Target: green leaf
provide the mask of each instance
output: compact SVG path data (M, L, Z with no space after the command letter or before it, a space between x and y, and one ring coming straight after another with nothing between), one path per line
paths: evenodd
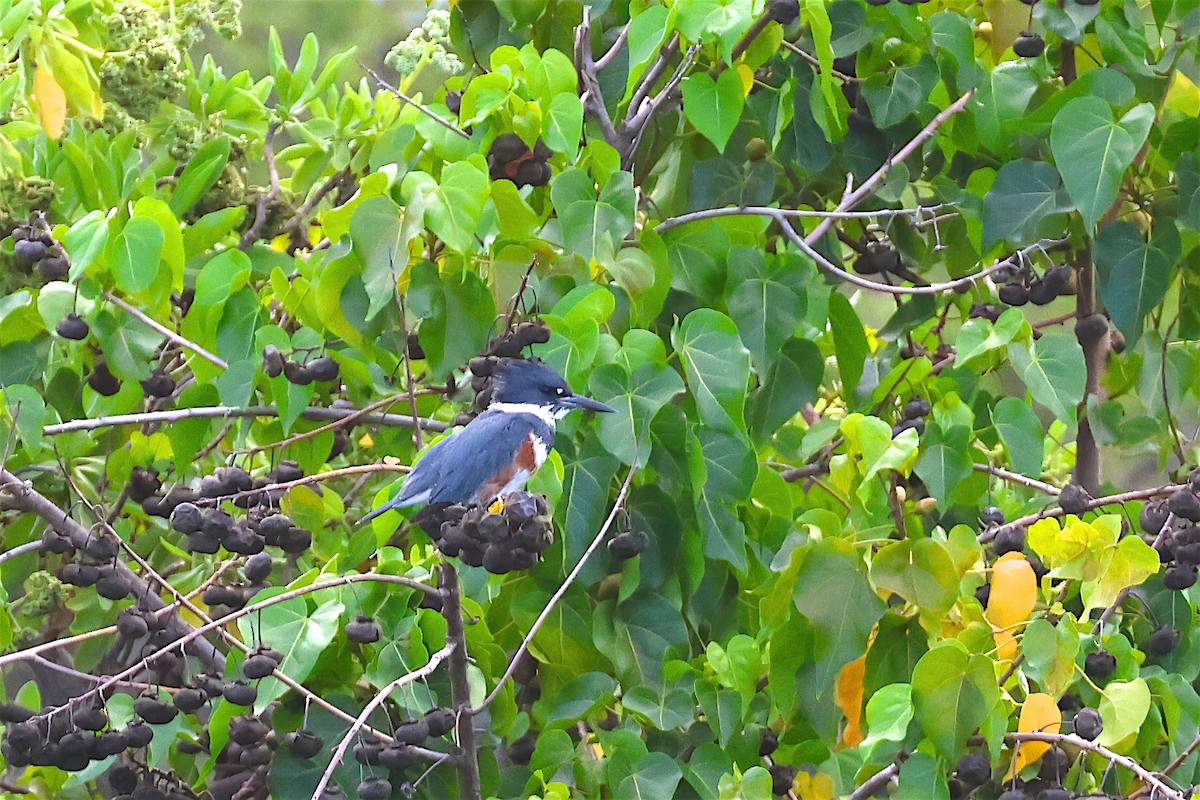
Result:
M650 453L649 424L661 408L674 397L685 390L683 381L673 369L661 364L644 364L631 375L622 365L606 364L595 370L590 379L591 394L597 399L613 407L617 413L601 415L598 420L600 442L624 464L632 464L636 457L638 465L646 465Z
M914 670L912 678L912 695L916 718L940 755L952 762L964 752L967 740L984 721L997 702L998 692L992 661L984 656L969 654L965 646L956 640L942 641L922 657Z
M737 325L742 340L750 352L752 361L759 374L766 373L779 353L779 349L786 340L793 335L804 318L807 298L785 282L799 272L793 268L791 276L785 273L783 268L794 265L792 261L775 262L768 268L761 252L752 248L736 247L727 254L732 288L727 301L730 316Z
M922 617L931 621L937 627L936 620L953 606L958 596L958 572L949 553L944 545L931 539L908 539L886 545L872 558L870 575L872 583L878 588L893 592L918 608Z
M792 338L784 342L758 390L752 397L748 416L750 428L756 441L763 442L807 404L817 399L825 364L819 348L812 342L804 339Z
M479 248L474 235L488 192L489 182L487 172L473 161L454 161L446 165L438 182L424 172L409 172L402 184L402 193L407 207L419 203L425 210L424 219L429 228L450 247L462 253L474 252Z
M1086 370L1082 350L1075 337L1061 332L1049 332L1027 347L1015 343L1009 346L1009 355L1014 368L1035 399L1050 410L1058 419L1068 422L1075 421L1076 407L1083 397L1086 378Z
M1101 698L1097 709L1103 722L1103 729L1097 740L1099 744L1112 748L1136 734L1143 724L1150 711L1152 697L1150 690L1145 680L1139 677L1131 681L1113 681L1106 685L1101 692Z
M939 426L933 426L924 437L920 447L920 456L915 467L915 472L926 485L931 496L936 498L940 508L949 508L960 483L966 480L972 473L972 462L970 458L970 432L965 426L957 425L944 432Z
M834 343L834 348L847 402L852 407L855 393L863 374L866 359L869 354L869 346L863 326L848 299L839 293L835 292L829 296L829 321Z
M218 136L206 142L194 153L176 182L170 203L171 211L178 217L183 215L193 207L215 184L222 173L229 158L231 145L228 136Z
M881 128L889 128L901 122L917 110L919 106L927 101L930 91L939 79L937 64L931 56L925 54L917 63L892 70L881 71L869 76L862 86L862 93L870 108L876 125Z
M837 675L843 666L866 652L868 637L884 610L884 605L869 583L865 567L846 540L826 540L810 544L799 565L791 592L793 604L817 632L812 655L815 662L812 672L814 683L810 688L816 697L831 700Z
M708 557L728 562L741 572L746 568L744 525L734 512L734 507L749 494L757 471L754 451L740 433L731 433L726 430L700 426L688 438L688 459L696 514L704 535L705 553Z
M737 433L745 433L744 408L750 365L749 354L741 341L737 327L729 318L715 310L702 308L691 312L672 331L672 342L684 365L686 378L702 422L711 427Z
M1044 455L1044 432L1043 424L1029 405L1014 397L1005 397L998 401L992 413L992 419L998 434L1006 449L1011 466L1018 472L1032 478L1041 478Z
M74 281L84 274L88 268L103 251L108 241L109 233L109 220L112 215L107 216L99 210L92 210L76 221L67 232L64 241L67 252L71 257L70 280Z
M617 683L611 676L598 672L587 672L572 679L552 696L544 697L535 703L533 709L533 717L542 720L545 729L567 727L610 702L617 688Z
M1144 318L1162 303L1168 289L1172 272L1181 255L1181 243L1179 233L1168 217L1156 224L1149 242L1145 240L1137 226L1130 222L1119 221L1103 226L1095 240L1093 256L1099 277L1099 286L1104 305L1113 323L1125 336L1128 346L1132 347L1141 337Z
M893 683L882 687L868 698L866 706L866 716L868 736L865 743L870 743L881 740L894 741L901 741L905 738L908 726L914 715L911 685L906 683Z
M111 268L117 287L131 294L137 294L150 286L157 276L164 246L164 236L162 230L155 221L144 217L133 217L113 241L113 253Z
M702 72L693 74L683 82L682 87L684 113L689 122L722 153L741 117L745 101L741 77L735 69L722 70L715 80L707 74Z
M1111 106L1103 99L1088 96L1076 98L1064 105L1056 115L1051 130L1050 143L1052 152L1068 193L1079 210L1089 231L1094 231L1097 222L1114 203L1122 179L1148 134L1155 115L1153 104L1145 103L1134 107L1119 121L1114 120Z
M1006 163L997 173L995 181L983 200L983 242L985 249L1002 240L1019 247L1061 232L1064 213L1072 208L1062 184L1058 170L1044 162L1020 159Z
M367 199L353 211L350 221L350 233L355 249L360 252L363 264L362 282L370 302L364 318L369 323L383 309L396 303L396 288L400 275L408 265L408 249L410 230L402 223L400 210L390 197L381 196Z
M342 602L335 597L329 597L311 610L305 598L300 597L267 607L253 617L244 617L237 623L245 641L258 641L285 654L279 668L296 681L302 681L310 675L321 655L340 629L339 619L345 609ZM259 682L256 708L261 709L289 690L273 676ZM285 587L265 589L254 597L257 602L285 592Z
M633 770L623 776L611 773L618 772L610 767L610 778L615 785L614 797L629 798L629 800L672 800L675 796L675 790L683 776L682 770L676 760L663 752L649 752L640 759Z
M573 155L578 151L582 129L583 115L583 106L578 96L573 93L561 93L554 96L543 119L543 140L551 150Z
M1057 694L1066 690L1075 679L1075 664L1080 644L1080 637L1072 625L1064 619L1056 626L1045 619L1035 619L1027 627L1021 641L1021 651L1025 657L1024 670L1051 694Z
M491 294L476 272L465 271L459 274L439 274L438 267L431 262L424 261L413 268L408 296L410 312L422 319L418 333L431 372L441 378L463 365L486 344L488 333L495 314L495 305Z
M707 683L699 683L696 688L696 694L709 726L717 733L717 742L722 748L727 746L741 720L742 710L742 699L736 692L724 689L719 689Z
M663 731L681 728L691 724L694 718L694 700L689 693L676 689L658 691L648 686L638 686L622 694L622 704L625 709L643 718L656 728Z

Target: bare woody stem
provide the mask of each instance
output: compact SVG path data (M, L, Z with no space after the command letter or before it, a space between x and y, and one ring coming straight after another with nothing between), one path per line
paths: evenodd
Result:
M140 321L144 325L159 333L172 342L195 353L202 358L222 369L228 369L228 363L197 344L185 338L149 317L140 310L111 293L105 293L105 299L110 303L116 306Z
M44 435L52 436L70 432L91 430L122 425L136 425L204 418L222 419L252 417L279 417L279 410L272 406L252 406L246 407L212 406L106 416L89 419L81 419L46 426L43 430ZM361 414L356 410L344 410L332 408L309 407L300 414L303 418L319 421L338 421L356 415L360 424L369 424L411 428L419 424L423 430L444 431L450 427L447 423L438 420L394 414Z
M1094 510L1111 505L1121 505L1125 503L1140 500L1147 500L1167 496L1183 488L1188 488L1191 484L1170 484L1164 486L1130 491L1092 499L1088 504L1086 510ZM1017 518L981 534L978 538L979 543L989 543L1001 530L1030 525L1042 519L1063 517L1065 513L1061 508L1055 507L1036 513Z
M456 721L459 786L459 796L465 800L482 800L482 791L476 751L471 703L463 609L457 572L451 563L445 561L438 569L439 586L443 594L443 611L447 624L447 646L454 648L449 656L448 670L450 679L453 709Z
M1153 796L1162 800L1186 800L1186 796L1163 781L1159 775L1147 769L1130 757L1116 753L1104 746L1072 734L1041 732L1015 732L1004 735L1005 744L1013 745L1024 742L1042 742L1054 745L1068 744L1078 749L1098 754L1114 765L1122 766L1132 772L1145 784L1151 788Z

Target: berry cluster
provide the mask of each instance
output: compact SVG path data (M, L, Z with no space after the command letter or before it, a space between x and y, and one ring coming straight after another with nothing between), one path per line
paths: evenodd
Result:
M554 540L545 497L519 491L506 496L502 513L493 513L482 507L457 504L441 508L427 508L418 515L418 523L435 541L439 550L447 556L460 558L471 566L482 567L495 574L531 569Z
M53 238L45 221L39 218L32 224L22 225L15 228L11 235L14 245L14 258L16 268L26 274L31 273L35 267L41 278L46 282L62 280L68 277L70 266L70 261L63 246Z
M914 429L920 436L925 430L925 418L932 412L931 404L927 399L920 397L914 397L905 406L902 412L902 419L893 427L892 432L893 437L909 429Z
M282 374L292 384L303 386L316 382L328 383L338 380L340 373L339 364L330 356L321 356L309 361L286 359L274 345L267 345L263 352L263 370L268 377L275 378Z
M1141 510L1139 521L1142 528L1152 540L1161 560L1167 567L1163 577L1163 585L1171 591L1183 591L1196 584L1200 559L1200 502L1196 489L1200 487L1200 470L1192 475L1190 485L1177 490L1165 500L1148 502Z
M532 149L515 132L499 135L493 142L487 157L489 168L489 176L491 180L510 180L519 188L525 186L543 186L549 183L552 172L548 162L553 153L539 137Z
M549 341L551 333L548 326L541 320L533 320L518 324L492 340L482 354L469 361L469 370L472 374L471 387L476 393L474 407L477 412L486 409L491 400L492 392L492 378L497 366L505 359L520 358L523 350L534 345L543 344ZM456 420L456 424L464 424L471 418L468 414L465 419Z
M400 770L420 763L420 758L412 748L423 744L427 739L444 737L454 729L456 722L454 712L447 708L432 708L420 718L409 718L399 723L391 732L396 743L364 742L356 745L353 750L356 762L367 767L378 767L388 770ZM357 787L357 796L363 800L385 800L392 796L392 784L388 778L376 774L365 778ZM312 748L311 739L317 739L311 732L303 731L308 748Z
M996 282L1002 284L998 292L999 299L1009 306L1018 307L1031 303L1039 306L1048 304L1058 297L1074 295L1075 291L1074 271L1067 265L1058 265L1047 270L1039 277L1027 268L998 271L992 275Z

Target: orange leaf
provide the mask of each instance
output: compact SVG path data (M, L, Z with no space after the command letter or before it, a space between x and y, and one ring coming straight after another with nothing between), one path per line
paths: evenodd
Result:
M1035 605L1037 596L1037 586L1036 577L1031 566L1022 554L1013 552L998 558L993 568L990 597L985 615L993 628L999 660L1007 662L1016 656L1017 645L1014 633L1015 626L1027 620Z
M1059 733L1062 715L1053 697L1044 693L1034 693L1027 696L1021 710L1018 726L1018 732L1038 732ZM1021 742L1004 780L1011 780L1026 766L1040 759L1052 745L1044 742Z
M836 702L848 720L842 735L843 744L849 747L857 746L865 738L861 727L866 655L846 664L839 673L836 691Z
M65 93L51 72L40 66L35 69L34 78L34 94L42 127L51 138L57 139L61 134L65 124L67 107Z

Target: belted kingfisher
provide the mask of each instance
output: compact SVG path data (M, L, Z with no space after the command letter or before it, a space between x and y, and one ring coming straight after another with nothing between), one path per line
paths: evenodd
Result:
M495 367L492 399L487 409L458 432L447 436L432 447L405 478L400 491L396 496L364 517L359 523L365 523L387 511L421 503L481 505L520 489L543 464L555 442L555 422L575 410L614 412L611 407L587 397L575 394L564 379L545 363L534 359L511 359Z

